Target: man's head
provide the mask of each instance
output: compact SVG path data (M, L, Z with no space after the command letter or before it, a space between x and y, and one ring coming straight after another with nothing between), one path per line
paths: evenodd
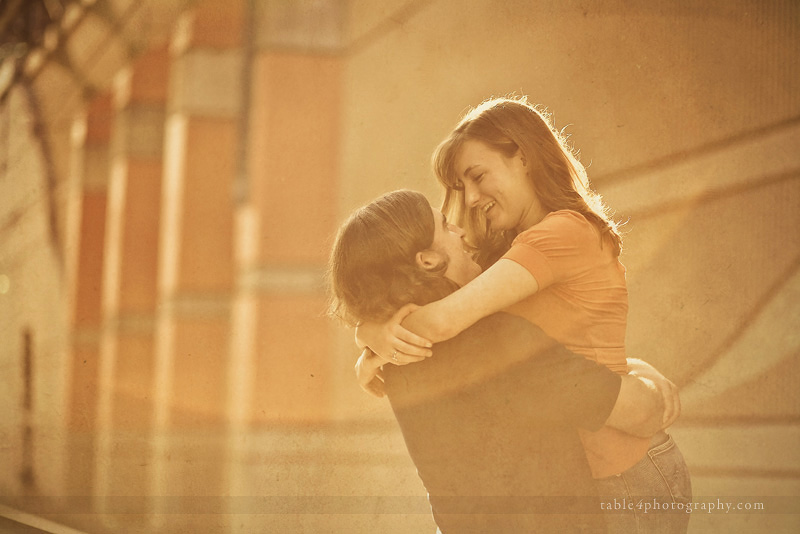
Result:
M480 268L466 251L462 240L463 230L447 222L439 211L432 208L423 194L412 191L400 190L386 194L354 212L340 228L331 253L329 264L329 282L332 299L330 313L350 323L366 320L382 321L388 318L399 308L408 303L424 304L442 298L480 273Z

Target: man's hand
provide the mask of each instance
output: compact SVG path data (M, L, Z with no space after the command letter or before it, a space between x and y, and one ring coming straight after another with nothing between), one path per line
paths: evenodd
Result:
M664 414L662 422L662 430L671 426L680 415L681 411L681 405L677 386L651 365L639 359L628 358L629 375L634 376L639 376L651 380L662 396L664 404Z
M662 427L664 409L662 396L651 379L640 376L634 376L630 374L621 377L621 383L617 400L605 424L637 437L648 438L656 434Z

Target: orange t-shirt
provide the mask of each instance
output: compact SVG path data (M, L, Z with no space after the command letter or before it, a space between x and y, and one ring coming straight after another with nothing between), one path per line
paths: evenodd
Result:
M517 236L510 249L503 257L519 263L533 275L539 286L538 292L505 310L526 318L575 353L595 361L620 374L627 373L625 338L628 305L624 266L619 261L608 238L601 241L599 230L577 211L561 210L550 213L540 222ZM648 449L650 440L636 437L607 426L596 432L580 431L593 476L599 478L614 475L631 467L641 459Z

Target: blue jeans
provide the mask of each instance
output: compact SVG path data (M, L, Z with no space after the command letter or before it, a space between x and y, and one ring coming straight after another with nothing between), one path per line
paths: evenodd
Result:
M692 492L689 471L682 455L672 437L662 432L654 437L649 451L637 464L622 473L595 481L604 510L609 534L654 533L682 534L686 532L690 516L682 505L692 502Z

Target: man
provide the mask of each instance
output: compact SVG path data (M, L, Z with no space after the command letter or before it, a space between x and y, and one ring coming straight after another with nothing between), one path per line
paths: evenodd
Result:
M444 533L452 532L567 532L604 531L604 523L585 456L576 428L595 430L607 424L638 435L653 434L660 426L663 403L659 394L634 376L621 377L551 342L537 327L518 317L498 313L483 320L455 338L434 346L436 356L408 366L384 366L385 390L405 440L410 455L427 490L436 523Z
M372 389L380 386L389 399L409 451L428 493L435 521L442 532L597 532L606 529L577 428L595 430L607 424L639 436L650 436L661 427L664 410L662 395L646 377L620 376L563 348L526 320L502 312L483 319L454 338L434 346L435 356L407 366L383 365L382 381L369 384ZM369 310L394 299L396 295L415 295L405 300L419 304L429 286L431 299L441 298L441 277L452 281L450 288L465 284L481 271L464 249L461 230L451 225L416 192L391 192L358 211L341 229L330 260L334 297L351 309ZM367 349L360 360L363 367L382 364ZM421 250L425 232L433 233Z

